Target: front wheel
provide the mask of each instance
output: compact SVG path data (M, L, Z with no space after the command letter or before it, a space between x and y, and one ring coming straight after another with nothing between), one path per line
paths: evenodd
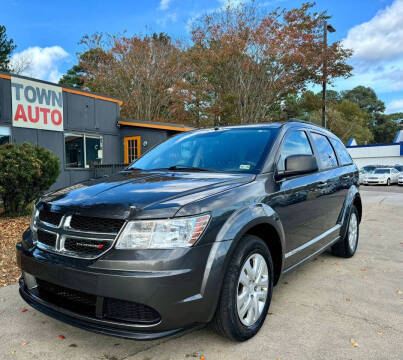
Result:
M269 249L263 240L255 236L247 235L242 238L233 255L224 278L221 294L213 322L216 331L232 340L239 341L244 341L254 336L260 329L266 317L271 300L273 285L273 268L271 255Z
M391 181L388 177L387 182L387 186L390 186L391 185Z
M332 249L332 254L338 256L348 258L352 257L355 253L358 245L359 233L359 217L358 212L355 206L352 206L350 216L349 218L347 231L345 237L332 246L331 251Z

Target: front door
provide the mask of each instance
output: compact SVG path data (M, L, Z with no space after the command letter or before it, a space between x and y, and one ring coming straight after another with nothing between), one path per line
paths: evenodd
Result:
M309 241L321 235L324 230L320 220L323 210L322 204L318 197L320 194L317 189L319 181L319 172L291 177L282 179L276 183L277 191L272 195L269 203L279 216L283 225L286 241L286 257L285 268L291 267L308 255L311 250L308 246L304 248ZM285 160L288 156L295 155L313 155L313 150L305 130L290 130L286 134L283 140L276 166L278 171L285 171Z
M124 140L124 160L126 164L129 164L140 157L141 153L141 137L139 136L134 136L130 137L125 137Z

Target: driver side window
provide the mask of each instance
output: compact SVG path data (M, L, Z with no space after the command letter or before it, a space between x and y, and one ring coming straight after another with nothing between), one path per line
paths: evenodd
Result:
M286 134L283 140L280 151L280 155L277 164L277 171L285 171L285 160L288 156L293 155L313 155L312 149L306 134L304 131L290 131L286 133Z

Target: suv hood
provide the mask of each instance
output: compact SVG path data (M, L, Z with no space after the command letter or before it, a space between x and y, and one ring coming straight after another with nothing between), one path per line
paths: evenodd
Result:
M38 206L46 208L51 211L88 216L108 218L152 218L173 217L182 206L233 187L252 181L256 175L246 174L234 174L178 171L124 171L116 175L88 181L81 183L47 194L42 197Z

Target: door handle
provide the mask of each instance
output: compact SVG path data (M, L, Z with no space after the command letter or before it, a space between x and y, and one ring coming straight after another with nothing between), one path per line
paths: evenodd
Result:
M345 180L350 178L350 176L349 175L345 175L340 177L342 178L340 179Z

